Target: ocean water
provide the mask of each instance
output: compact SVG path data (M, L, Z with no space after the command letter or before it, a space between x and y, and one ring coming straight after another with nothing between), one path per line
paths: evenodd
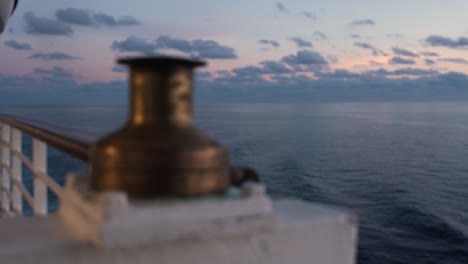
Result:
M468 103L431 102L427 103L346 103L276 104L201 104L196 106L195 117L198 126L216 137L229 147L233 164L252 166L257 170L273 197L295 197L309 201L329 203L351 209L359 216L360 222L358 261L362 264L405 263L468 263ZM120 106L0 106L0 111L86 131L97 134L103 134L123 123L126 117L126 107ZM86 165L51 149L49 160L49 172L61 183L67 171L86 170ZM25 151L30 153L30 142L25 138ZM56 208L56 202L49 206Z

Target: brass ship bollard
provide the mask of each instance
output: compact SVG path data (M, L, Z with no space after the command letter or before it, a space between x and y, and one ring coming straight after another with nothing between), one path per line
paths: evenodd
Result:
M194 67L204 65L203 62L174 58L158 58L145 57L118 60L118 62L130 66L130 104L129 119L123 128L99 140L91 149L91 188L98 191L124 191L131 197L139 198L160 197L182 197L211 194L225 191L229 184L229 158L225 148L193 125L192 120L192 84Z

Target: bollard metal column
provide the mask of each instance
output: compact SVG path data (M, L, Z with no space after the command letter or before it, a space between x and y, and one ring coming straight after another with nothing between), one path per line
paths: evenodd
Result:
M110 191L115 190L124 191L132 197L144 198L159 197L182 197L204 195L221 192L227 189L229 182L229 161L227 152L223 146L195 127L192 123L192 95L193 67L204 65L204 62L174 58L158 58L145 57L139 58L118 60L130 67L130 107L129 120L123 128L98 141L91 149L91 188L98 191Z

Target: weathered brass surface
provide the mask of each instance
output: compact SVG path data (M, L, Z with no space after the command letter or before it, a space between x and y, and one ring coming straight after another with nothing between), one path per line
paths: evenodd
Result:
M94 190L101 191L118 190L127 192L131 197L141 198L163 196L187 196L204 195L224 191L229 184L229 161L227 152L224 147L194 126L192 122L192 90L193 68L205 64L202 62L172 58L146 58L123 59L119 62L130 66L130 110L128 122L119 130L99 140L91 149L90 167L91 173L91 185Z

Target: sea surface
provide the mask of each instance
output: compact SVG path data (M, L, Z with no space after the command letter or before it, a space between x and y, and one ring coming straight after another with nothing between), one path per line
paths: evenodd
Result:
M468 264L468 102L406 103L352 103L250 104L201 104L196 106L195 117L198 126L216 137L229 147L233 164L250 166L256 169L273 197L293 197L315 202L322 202L349 208L359 216L360 224L358 261L362 264L406 263L419 264L427 263ZM0 106L0 112L13 114L98 134L104 134L122 124L126 117L126 106ZM52 148L49 159L49 173L61 183L67 171L86 171L85 164L70 158ZM30 153L30 142L24 139L25 152ZM56 201L49 204L52 209L57 207Z

